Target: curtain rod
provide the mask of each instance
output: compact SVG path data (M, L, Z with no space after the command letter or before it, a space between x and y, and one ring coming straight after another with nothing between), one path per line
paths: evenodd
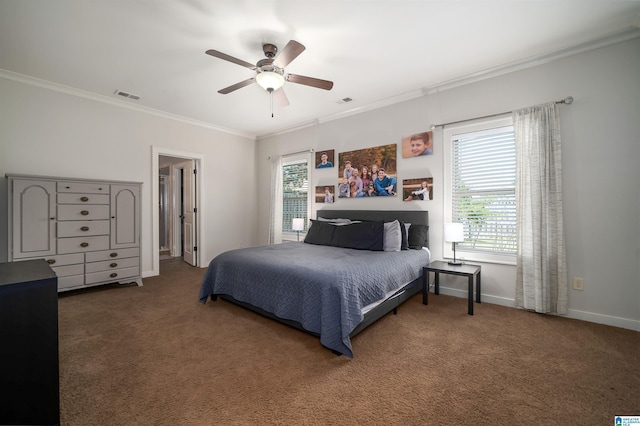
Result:
M430 127L431 131L438 127L443 127L449 125L461 123L474 120L481 119L490 118L504 115L512 113L514 111L509 111L500 113L488 115L451 122L439 124L432 124ZM574 99L572 96L570 96L555 102L557 104L567 104L567 105L572 103Z
M283 156L287 156L299 154L306 153L308 152L313 153L315 149L311 148L307 150L304 150L280 155ZM273 157L269 156L266 158L270 160Z

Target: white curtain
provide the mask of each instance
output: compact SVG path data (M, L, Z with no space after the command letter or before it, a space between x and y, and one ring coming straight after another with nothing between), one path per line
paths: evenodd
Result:
M567 293L566 260L563 221L562 194L561 146L559 116L555 102L514 110L513 116L517 153L516 199L517 203L517 259L516 306L542 313L567 314Z
M271 170L270 211L269 234L269 244L278 244L282 242L282 217L283 213L282 200L283 196L282 171L282 156L271 157Z

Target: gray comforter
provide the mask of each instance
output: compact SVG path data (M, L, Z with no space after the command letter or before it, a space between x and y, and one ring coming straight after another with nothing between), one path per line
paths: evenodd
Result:
M200 292L200 300L204 303L210 295L225 294L274 314L280 318L297 321L307 330L319 334L322 345L349 357L353 356L349 335L363 319L362 308L369 304L383 299L386 294L420 277L423 268L430 260L427 250L406 250L398 252L385 252L349 249L300 243L286 243L275 245L233 250L221 254L212 260L204 277Z

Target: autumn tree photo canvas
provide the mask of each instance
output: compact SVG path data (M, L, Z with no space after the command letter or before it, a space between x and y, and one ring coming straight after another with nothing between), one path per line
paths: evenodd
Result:
M397 184L397 144L390 144L358 150L339 153L338 182L338 198L355 198L379 196L396 196Z

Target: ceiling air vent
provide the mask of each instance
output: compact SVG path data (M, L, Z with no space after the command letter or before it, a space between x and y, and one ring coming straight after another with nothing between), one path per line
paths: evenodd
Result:
M133 94L118 90L115 90L114 94L127 98L135 100L139 100L141 96Z
M345 98L344 98L338 101L339 104L342 104L350 102L354 99L347 97Z

